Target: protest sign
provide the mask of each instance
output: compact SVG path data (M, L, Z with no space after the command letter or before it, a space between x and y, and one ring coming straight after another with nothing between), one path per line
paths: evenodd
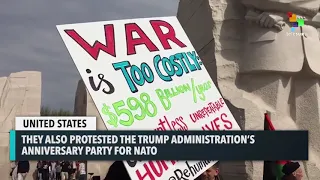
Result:
M198 55L176 17L161 17L159 18L148 18L61 25L57 26L59 32L96 106L108 130L201 130L241 130L210 77ZM182 170L189 166L195 169L189 179L194 179L216 162L212 161L191 161L187 162L173 161L163 161L145 162L129 161L124 162L130 175L133 180L151 179L172 180L177 179L178 174L174 173L178 168ZM184 153L182 152L169 152L173 153Z

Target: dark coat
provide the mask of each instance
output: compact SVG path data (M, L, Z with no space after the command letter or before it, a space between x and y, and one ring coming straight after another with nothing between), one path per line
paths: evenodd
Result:
M131 179L122 161L115 161L110 167L108 172L104 180L131 180Z
M28 173L30 169L30 166L29 161L20 161L19 160L18 165L17 173Z

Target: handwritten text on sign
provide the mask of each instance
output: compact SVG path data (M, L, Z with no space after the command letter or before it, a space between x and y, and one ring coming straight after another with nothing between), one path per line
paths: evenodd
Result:
M211 79L204 66L178 21L175 17L164 17L160 18L152 18L112 21L63 25L57 27L69 51L96 106L108 129L129 130L220 130L236 130L240 129ZM195 178L216 162L212 161L200 162L157 161L153 162L145 162L125 163L132 180L153 179L172 179L177 169L183 170L201 164L202 169L190 175L189 179Z

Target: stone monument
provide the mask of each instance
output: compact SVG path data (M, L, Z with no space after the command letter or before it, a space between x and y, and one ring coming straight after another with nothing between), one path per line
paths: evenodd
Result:
M41 96L41 73L32 71L24 71L22 72L13 73L6 77L0 77L0 131L0 152L1 156L0 161L0 169L1 179L5 180L10 179L10 172L9 149L9 131L15 128L15 116L40 116ZM34 175L36 164L35 162L30 162L30 172L27 177L27 180L32 180Z
M304 167L305 179L314 180L320 179L320 91L319 83L320 79L320 44L317 23L314 18L318 12L320 4L320 0L242 0L180 0L177 16L179 20L210 74L225 99L238 109L244 109L244 118L236 114L235 109L231 109L243 130L262 130L264 125L264 113L267 111L271 112L271 118L275 128L279 130L290 129L300 129L309 130L310 136L309 161L299 163ZM221 163L222 175L228 180L261 180L263 175L263 162L237 162ZM291 12L304 18L305 25L295 29L297 34L291 33L291 26L287 12Z
M97 117L97 129L100 130L106 130L106 127L94 103L85 86L84 81L80 80L77 87L75 99L74 111L74 115L77 116L92 116ZM102 180L106 175L108 171L109 168L113 162L114 161L87 161L87 172L90 173L94 173L94 176L100 176Z

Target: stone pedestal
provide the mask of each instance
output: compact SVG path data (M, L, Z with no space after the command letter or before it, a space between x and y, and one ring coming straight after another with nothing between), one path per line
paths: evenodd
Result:
M15 128L15 116L40 116L41 96L41 72L25 71L21 72L13 73L8 77L1 77L0 80L0 146L0 169L1 179L10 179L9 145L9 131ZM28 175L27 180L31 180L34 178L32 176L35 170L36 166L36 162L30 162L31 169Z

